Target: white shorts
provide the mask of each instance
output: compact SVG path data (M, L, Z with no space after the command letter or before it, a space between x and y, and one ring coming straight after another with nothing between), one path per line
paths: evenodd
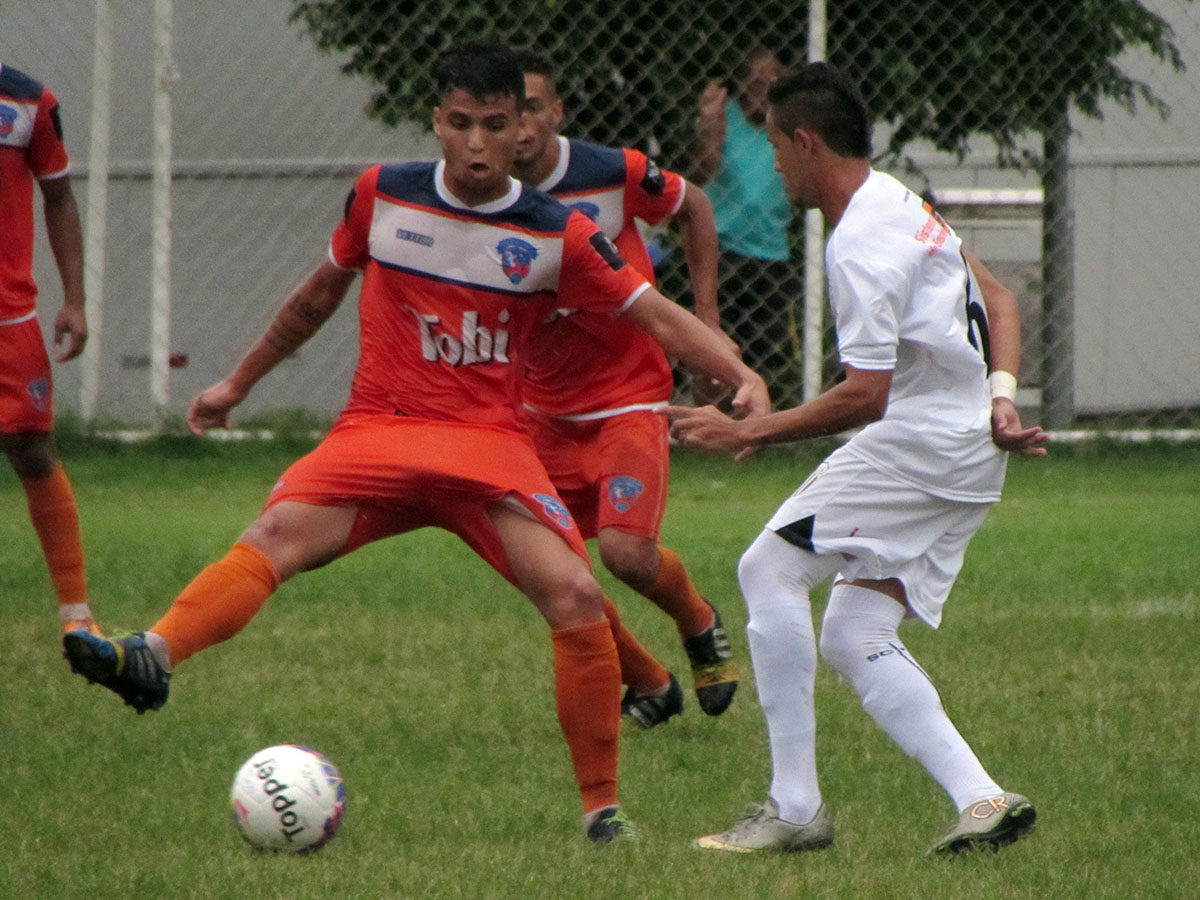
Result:
M824 461L771 518L765 527L796 546L819 555L839 554L844 560L838 577L844 580L897 578L904 584L910 610L934 629L940 624L944 604L962 566L966 547L985 519L991 504L986 502L973 503L940 498L898 480L841 449Z

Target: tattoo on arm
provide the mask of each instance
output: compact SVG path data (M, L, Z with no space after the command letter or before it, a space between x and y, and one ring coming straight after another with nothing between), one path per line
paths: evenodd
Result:
M277 318L272 322L264 336L264 341L274 350L285 356L289 356L318 330L329 317L329 312L313 304L302 295L292 299Z

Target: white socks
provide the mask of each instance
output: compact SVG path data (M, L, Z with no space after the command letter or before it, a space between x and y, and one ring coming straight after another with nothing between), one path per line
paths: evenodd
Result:
M791 545L771 531L763 531L742 557L737 574L749 613L747 633L760 704L766 717L774 777L769 792L779 807L779 817L791 823L810 823L821 804L815 760L815 720L813 693L817 654L809 596L810 587L830 576L837 569L837 561L825 559Z
M832 588L822 627L820 650L824 659L850 682L862 699L863 707L906 753L915 758L948 793L959 812L981 799L1004 793L983 768L978 759L946 715L934 685L900 641L897 630L906 610L899 602L879 592L840 582Z

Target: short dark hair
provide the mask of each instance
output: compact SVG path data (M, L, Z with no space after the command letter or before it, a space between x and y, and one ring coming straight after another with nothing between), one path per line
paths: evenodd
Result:
M494 43L472 42L455 47L443 53L435 63L434 76L438 101L455 89L464 90L479 100L497 96L514 96L519 107L523 106L525 98L524 75L514 50L504 44Z
M832 151L840 156L869 158L871 154L871 128L865 103L855 86L843 72L827 63L817 62L786 72L774 81L768 91L767 98L776 125L790 137L798 127L817 133Z
M556 90L557 68L550 56L533 48L516 48L515 53L523 73L541 76L551 88Z

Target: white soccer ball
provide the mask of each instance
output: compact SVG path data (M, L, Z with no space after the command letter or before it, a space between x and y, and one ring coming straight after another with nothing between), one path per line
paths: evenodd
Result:
M234 821L242 837L255 848L264 851L292 853L308 853L319 849L333 837L339 827L345 806L345 787L339 771L324 755L307 748L294 745L277 745L262 749L243 764L234 778L230 796Z

